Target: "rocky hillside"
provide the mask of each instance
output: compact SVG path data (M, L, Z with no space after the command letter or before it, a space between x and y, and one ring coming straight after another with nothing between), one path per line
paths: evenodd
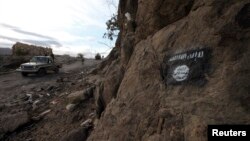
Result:
M12 55L22 56L26 55L33 56L38 55L36 56L41 55L49 55L53 53L51 48L38 46L25 44L23 43L17 42L17 43L13 45L12 50Z
M185 140L188 141L199 141L206 140L207 124L250 124L250 62L249 64L250 56L250 0L244 0L165 0L120 0L119 7L119 25L121 30L115 47L107 59L92 73L99 75L101 78L94 81L97 86L95 93L98 119L95 123L95 128L88 139L88 141L129 141L133 140L140 141L164 141L168 140L175 141Z

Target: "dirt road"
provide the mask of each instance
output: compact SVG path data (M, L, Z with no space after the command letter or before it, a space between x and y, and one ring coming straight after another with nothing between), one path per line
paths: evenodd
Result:
M24 87L34 87L38 85L40 84L38 83L43 83L52 81L58 78L61 74L47 74L46 76L40 77L35 76L35 75L27 77L22 77L20 73L19 72L15 72L13 73L6 74L4 75L0 75L0 103L5 104L14 100L16 95L22 91Z
M10 118L13 114L26 112L30 117L38 115L38 114L52 108L52 111L61 111L58 113L53 113L50 120L42 121L36 124L32 124L31 128L19 131L18 130L18 135L11 133L12 134L1 133L1 130L10 128L6 127L2 127L0 124L0 140L3 139L8 141L15 140L22 140L31 138L34 140L44 140L59 139L61 135L65 134L71 129L79 125L78 122L77 125L72 124L68 125L65 123L71 122L72 115L76 114L78 116L80 112L71 113L71 115L65 111L65 100L64 95L72 92L83 89L84 85L82 81L84 76L83 75L92 68L96 67L100 61L86 59L83 66L80 60L63 66L58 74L50 73L50 72L44 76L39 77L35 75L31 75L27 77L24 77L18 72L9 73L9 74L0 75L0 115L4 115L0 117L0 122L4 122L5 118L2 118L5 116ZM86 110L79 119L87 116L83 114L89 114L91 111ZM32 95L32 102L29 101L29 95ZM34 107L34 103L38 102L37 107L39 108ZM17 120L17 124L19 119L13 118L13 120ZM58 134L58 136L54 136L51 134ZM64 119L69 115L69 118ZM56 105L55 103L61 103ZM59 128L62 130L57 130ZM54 120L56 120L56 124ZM40 136L36 135L39 134Z
M46 75L42 77L39 77L35 75L31 75L27 77L22 77L20 73L19 72L15 72L3 75L0 75L0 103L2 103L11 102L16 95L18 95L19 92L25 88L39 86L39 83L43 83L43 84L47 82L52 82L56 80L61 76L65 75L66 74L75 72L88 69L97 65L99 61L88 59L86 59L84 63L84 65L82 65L80 61L75 62L71 64L69 64L63 65L63 66L60 70L59 74L49 73Z

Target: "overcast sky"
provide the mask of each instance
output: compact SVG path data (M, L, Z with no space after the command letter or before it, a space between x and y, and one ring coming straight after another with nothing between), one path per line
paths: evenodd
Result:
M17 41L25 43L52 47L55 54L69 54L74 55L78 53L84 53L86 57L98 52L107 54L111 49L102 43L112 46L115 43L102 38L104 33L106 30L106 22L117 9L112 6L108 5L106 0L0 0L0 47L11 47ZM114 3L118 4L118 0L114 0Z

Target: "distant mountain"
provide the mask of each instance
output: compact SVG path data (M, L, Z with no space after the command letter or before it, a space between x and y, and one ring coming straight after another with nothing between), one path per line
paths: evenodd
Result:
M10 48L0 48L0 55L11 55L12 53L12 49Z

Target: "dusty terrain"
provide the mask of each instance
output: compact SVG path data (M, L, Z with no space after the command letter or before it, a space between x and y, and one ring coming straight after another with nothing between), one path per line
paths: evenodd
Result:
M0 127L0 140L13 141L35 141L56 140L60 140L61 138L72 130L79 128L81 123L83 122L95 113L93 98L79 104L73 108L67 110L66 107L69 103L67 96L72 93L77 91L81 91L92 86L92 85L88 83L85 77L89 70L96 66L101 61L90 60L86 59L83 66L80 61L72 62L63 66L63 67L58 74L50 73L42 77L39 77L35 75L31 75L27 77L22 77L20 73L16 72L0 75Z

